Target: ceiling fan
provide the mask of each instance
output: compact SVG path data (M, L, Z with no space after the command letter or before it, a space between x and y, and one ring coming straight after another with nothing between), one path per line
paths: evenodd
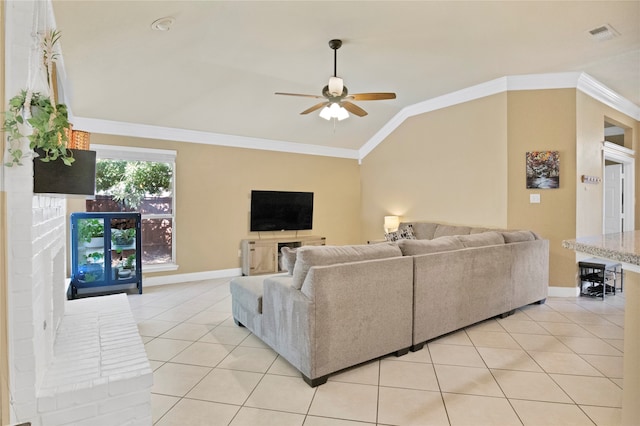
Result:
M337 51L342 45L342 41L338 39L329 40L329 47L334 50L334 74L329 80L328 84L322 90L322 96L314 95L276 92L275 95L281 95L307 97L325 100L301 112L301 116L323 108L319 116L328 120L332 118L336 118L340 120L347 118L350 112L360 117L366 116L367 112L350 101L388 100L387 99L396 99L396 94L387 92L349 94L347 88L344 84L343 79L337 76Z

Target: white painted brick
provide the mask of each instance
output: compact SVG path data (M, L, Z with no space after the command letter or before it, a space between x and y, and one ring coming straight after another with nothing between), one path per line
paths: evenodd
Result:
M128 393L113 397L107 398L98 402L98 414L104 414L140 405L150 404L151 400L151 393L145 389L136 392Z
M101 379L97 379L81 384L76 384L57 388L55 391L56 394L57 408L62 409L78 405L83 405L94 402L98 402L108 397L108 385L107 380L102 380L103 383L100 384Z
M37 401L38 412L42 413L46 412L55 411L57 408L57 398L56 394L52 388L48 390L44 391L41 390L38 394Z
M138 389L151 388L153 384L153 376L150 368L143 373L136 372L120 373L109 377L109 395L113 396L129 392L133 389Z
M144 426L151 426L152 422L150 412L150 404L145 404L116 412L107 413L85 421L77 423L74 423L74 426L131 426L137 425ZM146 412L146 416L142 414Z
M91 403L62 410L58 410L53 412L43 413L40 417L42 422L42 426L58 426L75 423L82 420L89 419L96 416L97 412L97 407L95 403Z
M14 411L15 423L30 421L36 413L36 404L35 400L33 401L29 401L22 403L14 402L11 406L12 410Z

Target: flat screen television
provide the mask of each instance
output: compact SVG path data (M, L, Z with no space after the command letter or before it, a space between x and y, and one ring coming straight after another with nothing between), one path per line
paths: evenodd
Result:
M312 229L313 214L313 206L314 194L309 192L273 191L251 190L250 231L273 231L296 230L308 230Z

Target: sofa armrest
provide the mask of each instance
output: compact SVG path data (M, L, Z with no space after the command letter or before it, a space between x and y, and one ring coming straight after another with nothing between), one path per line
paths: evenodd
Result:
M384 259L363 261L326 266L317 266L310 269L301 291L314 303L310 306L315 310L311 344L314 359L310 378L320 377L359 363L410 347L412 342L413 272L413 261L409 256Z
M314 303L299 290L292 287L293 277L288 275L268 277L264 282L263 307L263 340L306 376L311 378L311 368L313 354L311 350L311 343L314 339L315 321L315 314Z

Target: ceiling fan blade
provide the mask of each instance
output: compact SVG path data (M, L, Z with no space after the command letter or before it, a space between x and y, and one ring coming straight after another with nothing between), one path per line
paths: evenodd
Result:
M322 102L315 105L300 113L302 115L310 113L319 109L323 107L324 106L329 104L329 102Z
M348 111L360 117L366 116L368 113L364 110L358 106L352 103L347 101L344 101L339 104L342 106Z
M307 97L319 99L323 99L324 98L323 96L315 95L301 94L291 93L275 92L276 95L296 96L301 97Z
M367 93L353 94L348 96L348 98L358 101L376 100L380 100L395 99L397 95L394 93L382 92L380 93Z

